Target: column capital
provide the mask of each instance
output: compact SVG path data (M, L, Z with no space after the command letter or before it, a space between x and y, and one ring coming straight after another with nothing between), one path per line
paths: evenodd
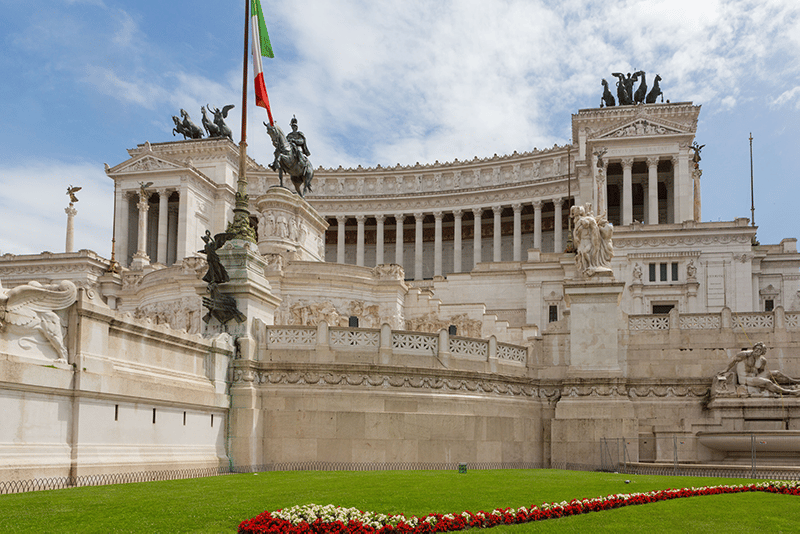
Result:
M483 208L472 208L471 210L475 217L480 217L483 211Z
M361 215L356 215L355 218L358 224L364 224L365 220L367 219L366 215L360 214Z
M147 212L149 209L149 203L148 199L142 198L140 198L137 204L137 206L140 212Z
M386 217L386 215L384 214L378 214L373 217L375 218L377 223L379 224L383 223Z
M677 167L681 159L681 156L679 155L673 155L671 156L671 160L672 162L674 167Z
M443 212L441 211L434 211L433 214L436 221L441 221L443 217Z
M521 213L522 209L522 204L520 203L516 203L512 204L512 206L514 213Z
M536 200L532 202L532 205L535 210L541 210L543 205L543 201L541 200Z
M405 214L401 214L395 214L394 217L396 219L397 223L401 223L403 222L405 218Z
M456 210L452 210L452 212L454 216L454 218L459 219L461 219L463 214L463 210L459 209L454 209Z
M565 199L563 198L554 198L556 199L552 199L554 206L559 208L562 206Z
M425 214L420 212L416 212L418 213L414 213L415 220L421 222L424 218Z
M347 216L343 215L336 215L337 224L342 225L346 222Z
M628 169L632 168L634 162L634 158L632 157L621 158L621 164L623 168L624 169Z
M657 166L660 158L657 156L651 156L647 158L647 163L648 167L652 167Z
M72 217L76 215L77 213L77 209L75 209L71 202L70 205L66 208L65 209L65 213L69 216L67 217Z
M492 208L491 208L495 215L499 215L502 214L503 206L492 206Z

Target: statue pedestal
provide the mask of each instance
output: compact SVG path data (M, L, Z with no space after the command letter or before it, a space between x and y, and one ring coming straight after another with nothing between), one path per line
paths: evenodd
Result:
M280 254L286 260L313 261L324 261L324 233L329 225L305 199L283 187L273 187L255 201L258 211L258 248L261 254Z
M233 319L222 325L213 317L205 328L205 334L214 335L225 332L238 339L244 338L248 341L252 339L253 321L257 319L266 324L274 324L274 312L282 300L272 294L270 284L264 275L266 260L262 257L254 243L244 240L233 239L227 242L217 253L231 280L219 286L220 292L235 298L238 310L246 316L246 320L240 323ZM248 358L252 357L245 348L240 340L241 357Z
M612 272L600 272L586 280L564 282L565 300L570 310L570 365L568 369L568 376L595 377L609 377L622 376L624 356L620 352L618 337L620 329L624 326L619 304L625 284L614 280Z

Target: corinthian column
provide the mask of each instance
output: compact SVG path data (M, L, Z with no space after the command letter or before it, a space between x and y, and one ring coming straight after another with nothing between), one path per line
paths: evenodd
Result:
M475 266L482 261L481 256L481 245L482 231L481 218L482 208L473 208L474 220L474 237L473 241L474 247L474 259L473 264Z
M442 276L442 224L443 214L440 210L434 213L435 224L434 263L434 276Z
M169 195L166 189L158 189L159 199L158 229L157 242L157 261L162 264L167 265L167 246L168 224L168 197Z
M137 252L133 255L133 260L131 264L131 269L136 270L142 270L144 266L149 265L149 258L146 252L147 224L147 215L149 208L149 204L147 194L140 194L137 206L139 211L138 226Z
M385 215L379 214L375 216L377 225L376 228L376 265L380 265L384 263L384 225Z
M493 262L502 262L501 237L501 224L502 206L494 206L492 208L494 217L493 222Z
M345 262L345 227L346 217L343 215L339 215L336 217L337 223L337 263L344 264Z
M424 213L414 213L415 221L415 259L414 280L422 280L423 276L423 227Z
M542 224L541 219L543 201L537 200L532 203L534 208L534 239L533 248L541 251Z
M621 219L622 225L628 225L632 224L632 172L633 158L625 158L622 160L623 174L622 209L622 215Z
M457 273L461 272L462 248L462 210L453 210L454 220L454 230L453 253L453 272Z
M404 255L404 250L403 223L405 216L404 214L395 214L396 224L396 233L395 256L395 263L403 267Z
M513 239L513 261L521 261L521 217L522 205L518 203L512 205L514 216Z
M71 201L69 205L66 209L65 207L65 212L67 215L66 242L65 245L65 252L69 253L74 251L74 216L78 213Z
M559 198L553 200L555 212L554 213L554 253L559 253L563 252L562 233L563 218L562 217L562 209L563 199Z
M659 220L658 215L658 189L657 170L659 158L657 157L650 157L647 159L648 169L648 211L647 224L651 225L658 224Z
M356 257L356 265L360 266L364 266L364 258L365 238L364 234L365 230L365 224L366 216L362 215L356 215L357 227L357 234Z

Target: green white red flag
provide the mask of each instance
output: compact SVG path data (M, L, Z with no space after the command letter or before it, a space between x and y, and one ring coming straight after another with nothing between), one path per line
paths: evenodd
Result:
M262 56L273 58L274 56L264 19L263 14L259 0L251 0L251 18L252 50L254 74L256 105L265 108L267 112L270 124L274 124L265 84L262 65Z

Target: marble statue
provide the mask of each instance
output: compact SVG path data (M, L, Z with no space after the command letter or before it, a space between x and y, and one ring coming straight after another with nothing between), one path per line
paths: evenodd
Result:
M599 272L611 272L609 265L610 261L613 256L613 245L612 241L613 227L604 214L600 216L593 216L591 205L588 203L584 206L573 206L570 211L573 222L573 238L576 249L576 265L581 273L586 276L591 276Z
M687 265L687 279L690 280L696 280L697 269L694 263L691 259Z
M739 351L725 370L714 378L712 389L713 393L719 395L730 394L750 396L771 396L771 394L800 396L800 380L792 378L779 371L768 371L765 355L767 351L765 344L761 342L756 342L752 349Z
M67 363L67 350L64 343L64 327L59 316L54 312L71 306L77 299L77 288L71 281L65 280L57 284L43 285L34 281L5 291L0 283L0 328L6 338L9 334L18 336L17 343L25 350L37 342L30 334L41 334L55 350L58 362Z
M304 135L296 130L296 121L292 123L294 137L295 142L290 141L278 125L264 124L275 148L274 155L274 161L268 166L274 171L278 172L280 186L283 187L283 174L287 172L299 196L304 197L305 193L312 190L311 185L314 173L313 168L307 156L308 151ZM297 143L302 140L301 144Z
M641 266L637 262L634 267L633 272L633 277L634 283L639 284L643 283L642 282L642 270Z

